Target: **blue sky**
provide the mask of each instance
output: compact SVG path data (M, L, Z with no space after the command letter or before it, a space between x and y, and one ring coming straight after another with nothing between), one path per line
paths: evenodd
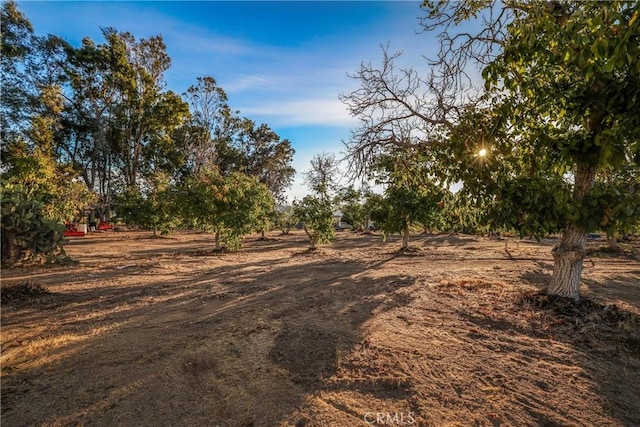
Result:
M213 76L228 95L230 106L257 123L266 123L282 137L290 140L296 151L294 166L299 173L288 195L290 201L307 193L301 177L313 155L323 152L334 153L339 157L350 129L357 124L337 97L342 93L348 93L358 88L358 82L346 76L357 70L361 62L381 63L381 45L389 44L391 51L403 51L406 62L426 71L426 62L421 55L431 55L436 43L432 36L419 33L418 17L424 14L420 9L420 1L374 2L370 1L348 2L309 1L263 2L181 2L159 1L120 2L18 1L19 7L32 23L37 34L56 34L77 46L85 35L102 43L101 26L130 32L140 39L161 33L172 61L171 69L164 75L169 89L181 94L201 76Z

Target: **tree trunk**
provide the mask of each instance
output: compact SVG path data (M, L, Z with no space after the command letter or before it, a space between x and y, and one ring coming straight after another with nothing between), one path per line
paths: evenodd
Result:
M606 239L607 241L608 247L614 250L617 250L618 248L617 238L616 237L615 232L610 233L612 234L607 233Z
M17 262L20 257L21 253L20 249L15 243L15 232L11 230L4 230L2 237L2 260L9 266L13 266Z
M583 261L585 254L587 237L585 232L578 229L572 224L567 227L561 240L560 244L556 245L552 250L552 254L554 258L554 270L552 278L547 290L547 294L568 297L577 300L579 299L579 290L580 282L583 266Z
M406 226L403 232L402 247L402 249L407 249L409 245L409 228L407 227Z
M216 250L220 250L221 249L220 240L220 233L216 231L214 240L215 242L215 248Z
M568 223L560 243L554 246L552 253L554 260L554 270L552 278L547 290L548 294L571 298L575 300L579 300L579 290L584 258L586 251L587 236L585 231L579 228L577 224ZM574 201L581 202L594 186L597 167L586 164L578 164L572 197Z
M315 250L316 248L317 237L308 230L306 226L303 226L303 228L309 239L310 244L310 248L311 250Z

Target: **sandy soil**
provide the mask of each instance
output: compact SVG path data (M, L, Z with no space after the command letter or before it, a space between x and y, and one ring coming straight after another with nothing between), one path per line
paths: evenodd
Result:
M140 426L332 426L387 425L450 426L640 426L640 263L636 254L592 253L585 264L582 295L610 307L597 306L573 316L538 305L533 293L543 288L552 271L551 242L511 242L506 254L503 241L463 235L415 236L411 243L417 250L400 255L398 238L383 243L379 236L340 233L335 243L309 254L301 232L288 236L271 235L269 241L247 238L244 249L236 253L212 254L213 239L207 234L179 233L160 240L140 232L105 232L71 240L66 252L80 262L78 266L19 268L1 271L7 301L2 306L2 424L9 426L105 425ZM8 288L24 284L51 292L9 298Z

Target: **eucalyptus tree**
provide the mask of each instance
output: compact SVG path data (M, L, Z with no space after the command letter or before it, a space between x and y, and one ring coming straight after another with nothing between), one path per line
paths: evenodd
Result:
M14 139L19 126L24 119L27 111L27 98L23 84L25 77L22 65L32 50L33 28L31 23L18 8L15 1L6 1L1 4L0 29L0 85L2 89L0 93L0 129L3 149L9 139Z
M118 72L118 61L114 61L114 56L106 43L98 44L86 36L79 47L66 46L66 60L64 67L68 80L68 86L65 95L66 99L61 119L63 125L57 145L57 155L59 159L73 165L89 190L96 193L98 200L96 207L99 207L101 220L106 220L110 218L112 201L116 188L115 158L111 145L112 128L114 112L118 98L118 89L112 76Z
M117 91L111 118L109 134L110 145L117 168L125 186L129 187L138 185L138 178L146 173L151 173L174 160L164 155L176 155L172 137L176 130L183 126L189 116L188 105L177 95L164 89L165 84L163 74L169 67L171 62L161 35L138 40L131 34L110 28L104 31L106 42L114 69L110 77Z
M213 77L208 76L204 77L198 77L196 85L191 85L183 95L189 105L191 117L184 130L184 135L188 169L197 174L203 169L210 169L219 166L220 152L224 152L237 128L235 113L230 109L226 92L219 86Z
M361 127L354 132L350 148L356 165L367 166L381 148L411 143L434 153L437 159L435 174L449 182L462 181L469 195L484 199L492 206L490 217L494 223L514 228L522 234L541 236L549 232L562 231L562 239L553 249L554 270L547 293L578 299L587 232L599 228L605 213L594 189L597 175L611 168L636 167L640 164L640 64L640 28L638 3L631 1L603 2L500 2L485 1L463 2L427 1L422 5L427 15L422 19L423 30L440 38L440 50L425 79L414 70L395 68L396 55L386 55L380 68L364 64L355 76L361 80L362 89L342 98L349 104L352 114L361 118ZM394 130L406 125L422 125L411 140L397 140ZM482 71L484 88L473 87L472 67Z
M184 132L185 145L189 170L196 174L203 168L217 168L223 173L238 171L258 178L260 182L267 186L276 200L283 201L284 191L291 184L295 170L290 166L295 152L289 140L283 139L266 124L257 125L253 120L241 117L229 107L227 95L213 77L198 77L197 84L190 86L183 96L188 101L191 112L191 120Z
M63 89L66 78L62 68L65 59L64 50L65 42L54 34L42 37L34 35L32 24L19 10L15 2L9 1L2 4L1 33L0 82L2 89L0 93L0 120L3 149L13 142L23 140L32 146L35 144L29 130L33 131L34 120L47 122L52 131L57 132L60 127L59 119ZM53 143L49 143L47 150L53 150Z
M252 120L244 119L243 124L243 130L238 142L239 169L249 175L254 176L269 189L274 199L281 203L285 201L284 191L291 185L295 171L291 165L295 151L288 139L283 139L266 124L257 125Z

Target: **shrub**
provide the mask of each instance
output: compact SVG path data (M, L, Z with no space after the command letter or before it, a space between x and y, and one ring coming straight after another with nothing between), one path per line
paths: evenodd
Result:
M1 237L2 241L1 252L2 263L11 266L21 262L43 259L49 262L58 262L67 258L62 246L64 242L63 236L64 225L44 215L45 204L42 200L42 196L20 185L10 184L3 184L0 188L1 218Z

